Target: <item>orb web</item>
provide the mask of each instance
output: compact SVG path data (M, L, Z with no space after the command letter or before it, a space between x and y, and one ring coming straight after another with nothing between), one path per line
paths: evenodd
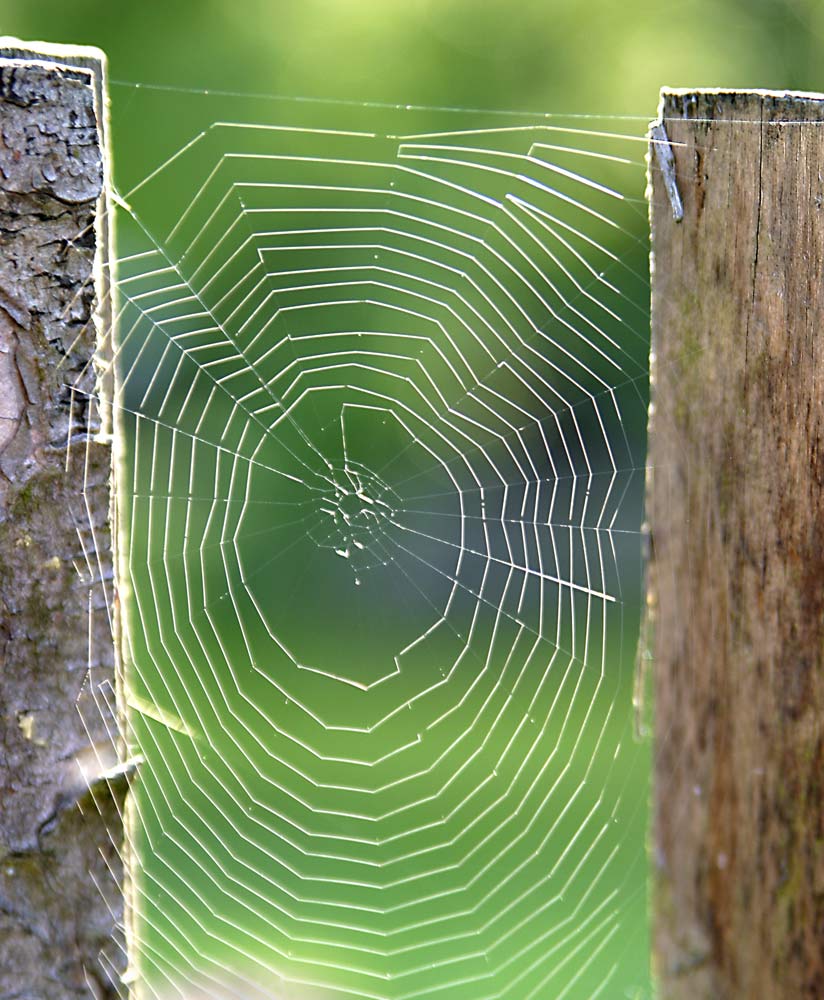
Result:
M278 101L246 104L179 94L182 103L160 120L155 165L121 170L114 405L120 428L118 507L129 740L142 761L128 819L132 895L130 977L137 995L151 997L553 998L628 995L645 983L644 848L646 749L632 742L629 650L636 632L648 358L644 177L640 136L596 129L575 119Z

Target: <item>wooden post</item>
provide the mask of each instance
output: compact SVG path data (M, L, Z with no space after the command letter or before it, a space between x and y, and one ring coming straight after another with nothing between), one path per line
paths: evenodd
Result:
M0 39L0 662L0 996L57 1000L116 997L125 957L114 936L122 917L119 819L124 782L106 776L115 761L115 653L111 612L114 597L109 519L110 438L97 402L100 392L93 360L99 327L107 333L107 282L106 171L103 140L105 65L98 50L35 47Z
M683 221L666 185L666 157L650 150L652 238L652 334L648 504L653 547L648 604L654 630L655 728L653 844L655 965L662 1000L813 1000L824 996L824 96L779 93L663 91L660 112L674 158L675 184L683 204Z

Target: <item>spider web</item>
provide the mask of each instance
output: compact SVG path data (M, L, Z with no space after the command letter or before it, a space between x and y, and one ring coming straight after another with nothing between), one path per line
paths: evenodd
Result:
M137 997L516 998L639 996L646 987L645 892L646 748L632 741L631 656L638 625L639 558L647 397L648 339L643 140L631 123L465 111L236 98L129 89L119 128L139 115L157 123L156 145L118 164L118 261L114 407L119 427L120 585L130 754L143 760L127 820L133 902L128 979Z

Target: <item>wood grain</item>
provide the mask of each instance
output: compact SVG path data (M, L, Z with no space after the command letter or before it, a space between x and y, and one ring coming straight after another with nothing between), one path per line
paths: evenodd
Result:
M824 997L824 179L824 97L813 95L663 91L661 112L673 151L685 218L676 224L655 155L649 156L652 233L652 399L649 436L648 513L653 545L648 604L654 630L655 736L653 846L656 971L663 1000L811 999Z

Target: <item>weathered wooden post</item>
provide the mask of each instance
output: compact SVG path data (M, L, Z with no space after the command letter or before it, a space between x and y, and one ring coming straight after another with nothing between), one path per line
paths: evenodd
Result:
M115 758L113 599L109 486L111 458L108 418L98 405L98 376L92 361L98 337L108 332L105 119L105 63L98 50L42 46L1 39L0 44L0 663L0 996L63 999L115 997L124 959L114 933L123 913L118 885L122 784L104 777ZM79 769L77 756L86 759L86 775Z
M652 350L648 509L654 551L648 599L655 636L654 944L661 1000L813 1000L824 995L824 96L774 93L663 91L660 112L674 159L674 182L683 205L682 222L666 164L653 141L650 162L652 233Z

